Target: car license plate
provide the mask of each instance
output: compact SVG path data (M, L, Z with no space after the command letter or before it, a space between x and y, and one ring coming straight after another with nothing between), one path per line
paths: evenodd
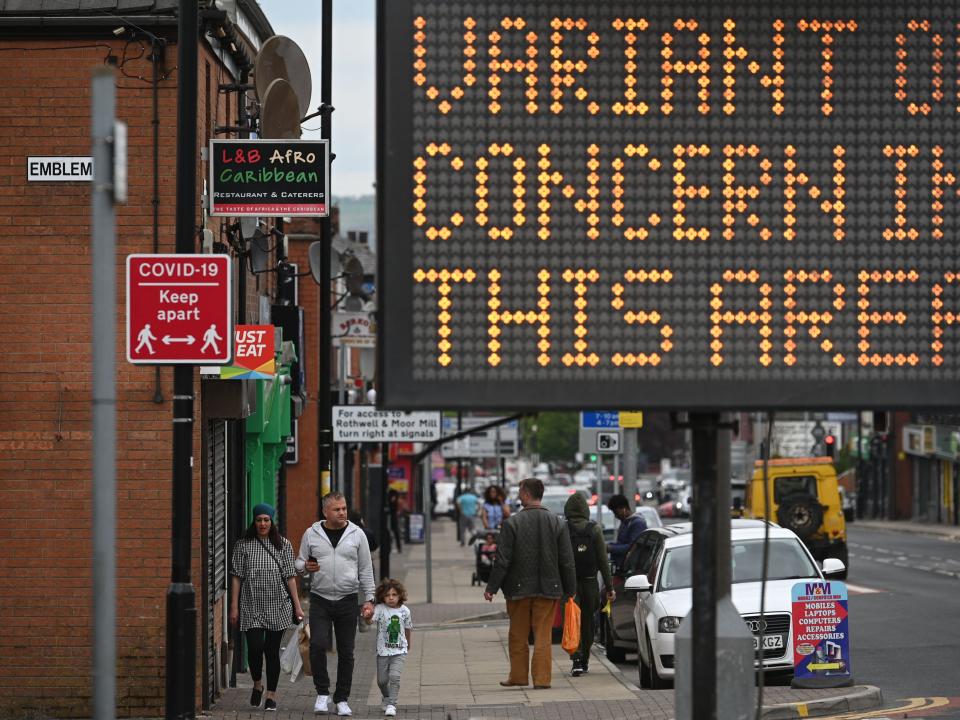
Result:
M777 635L766 635L763 639L764 650L781 649L784 647L784 636L779 634ZM755 651L759 649L759 636L753 636L753 645Z

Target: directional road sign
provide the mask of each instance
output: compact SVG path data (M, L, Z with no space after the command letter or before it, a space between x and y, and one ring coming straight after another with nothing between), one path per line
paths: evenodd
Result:
M444 444L441 448L444 459L467 458L512 457L518 456L519 436L519 423L515 420ZM443 436L455 434L461 430L466 430L492 422L501 418L489 416L477 417L461 417L459 431L457 418L443 417Z
M398 411L382 411L370 406L360 405L356 406L334 406L333 411L334 442L428 442L436 440L441 436L441 426L440 413L431 411L406 412Z
M643 413L639 411L585 411L580 413L579 452L586 453L616 454L620 452L620 428L642 428Z
M134 254L127 257L126 349L128 362L135 364L155 365L164 364L191 364L214 365L230 363L233 352L230 257L226 255L192 254Z

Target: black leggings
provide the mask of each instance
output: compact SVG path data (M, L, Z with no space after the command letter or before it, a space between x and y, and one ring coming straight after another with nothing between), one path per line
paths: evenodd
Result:
M267 690L271 692L275 691L277 687L280 673L280 661L279 657L281 642L284 631L272 631L259 628L252 628L245 631L248 648L248 659L251 678L256 682L260 681L262 675L263 659L266 654L267 678Z

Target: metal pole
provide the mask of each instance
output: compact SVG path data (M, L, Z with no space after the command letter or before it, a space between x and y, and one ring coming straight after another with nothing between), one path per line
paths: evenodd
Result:
M424 532L426 575L426 589L427 603L432 603L432 541L431 537L432 513L430 494L430 483L431 485L430 473L424 472L422 466L423 460L421 459L417 464L420 473L422 477L422 487L424 518Z
M630 504L631 508L635 508L637 504L636 498L637 494L637 458L638 430L634 428L624 428L623 433L624 438L623 453L623 476L624 492Z
M622 483L620 477L620 454L618 453L613 455L613 488L621 494L625 494L624 489L625 477Z
M597 452L596 459L597 496L596 511L596 521L602 530L603 529L602 512L602 508L604 501L602 470L602 455Z
M93 517L94 646L93 650L94 716L97 720L113 720L116 709L116 559L115 555L116 513L116 369L115 365L116 319L116 255L115 214L113 204L113 154L111 146L115 117L115 71L107 66L94 71L92 90L92 129L94 176L92 199L92 250L93 324L92 353Z
M389 498L389 443L381 443L380 449L381 455L381 508L379 522L379 537L380 545L379 549L380 579L390 578L390 556L392 549L392 540L388 520L391 514L391 510Z
M495 452L497 472L497 484L502 487L505 487L504 478L501 469L500 425L495 428Z
M697 413L690 416L690 426L692 430L693 484L694 489L692 554L693 564L692 611L693 637L692 687L697 689L693 699L693 720L715 720L717 714L716 649L718 569L715 562L718 525L716 520L718 429L720 417L718 413Z
M328 207L328 215L320 219L321 264L319 342L319 416L318 420L319 480L321 498L330 488L330 477L333 449L330 358L331 354L331 264L332 230ZM333 0L322 0L321 58L321 139L330 141L332 120L332 14Z
M196 665L196 618L195 595L191 580L193 430L194 396L194 369L192 365L177 365L174 369L173 426L172 547L171 584L167 592L166 665L166 720L194 718ZM181 254L194 252L196 225L195 220L197 156L197 79L199 32L198 3L180 0L178 16L178 69L176 183L176 253Z
M463 491L462 472L462 462L459 456L456 460L456 476L455 497L458 498ZM463 531L463 524L459 507L455 505L455 516L457 521L456 526L456 541L462 543L466 539L462 537ZM462 431L462 411L457 411L457 431Z

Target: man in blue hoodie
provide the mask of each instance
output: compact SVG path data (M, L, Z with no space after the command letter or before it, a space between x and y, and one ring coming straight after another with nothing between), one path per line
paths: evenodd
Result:
M612 563L617 566L622 566L629 549L643 531L647 529L645 520L640 516L633 514L627 499L623 494L615 494L608 500L608 507L620 523L615 542L609 543L607 547Z

